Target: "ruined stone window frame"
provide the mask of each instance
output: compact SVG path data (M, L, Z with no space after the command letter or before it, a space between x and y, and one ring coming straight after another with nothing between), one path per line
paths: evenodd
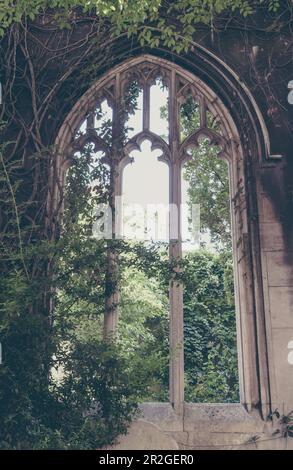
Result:
M248 198L245 165L245 153L239 136L239 132L229 110L209 86L191 72L170 61L148 54L143 54L136 57L127 59L104 74L78 101L69 113L59 131L55 144L55 156L51 176L52 183L57 177L60 184L52 186L49 204L53 208L58 206L60 188L64 185L66 173L72 153L75 147L74 139L79 126L96 106L100 91L112 81L116 83L116 97L120 101L123 87L122 77L130 70L148 65L152 68L167 72L170 78L170 96L176 96L173 92L176 86L176 77L182 77L199 100L203 109L208 109L213 115L221 117L221 135L216 135L207 129L203 114L201 118L201 129L187 138L195 144L202 135L209 138L211 142L221 146L222 150L220 156L228 161L229 170L233 256L234 267L238 362L240 393L240 403L249 411L261 407L263 416L269 411L270 403L269 397L266 340L264 331L258 328L264 321L262 308L252 286L256 281L261 290L261 272L255 281L255 274L259 269L254 255L259 251L257 238L250 233L248 220L250 216L247 202ZM181 345L178 354L171 359L170 368L170 402L176 414L182 416L184 412L184 368L183 345L183 314L182 287L178 286L170 289L170 345L172 349ZM175 148L181 152L180 157L175 158L169 155L171 202L180 203L181 166L185 162L187 142L180 144L174 138ZM150 134L148 126L144 127L143 132L129 143L129 148L137 148L144 139L151 140L153 144L166 149L166 142L154 142L155 136ZM171 256L181 256L179 242L170 243ZM110 319L108 328L115 328L116 319ZM121 179L117 177L117 195L121 190ZM119 175L127 160L119 162L120 168ZM178 123L175 123L175 131L178 135ZM178 105L171 100L170 107ZM115 107L112 115L115 120ZM149 119L144 116L144 123Z

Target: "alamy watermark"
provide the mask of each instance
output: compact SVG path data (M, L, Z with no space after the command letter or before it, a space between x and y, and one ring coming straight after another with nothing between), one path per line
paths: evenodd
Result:
M96 221L93 226L93 236L98 239L112 239L114 235L116 239L123 239L141 241L167 242L170 240L180 240L194 244L198 244L200 239L200 204L181 204L179 208L176 204L150 203L146 204L132 203L126 203L122 197L116 197L115 202L115 207L111 208L109 204L99 204L96 208Z

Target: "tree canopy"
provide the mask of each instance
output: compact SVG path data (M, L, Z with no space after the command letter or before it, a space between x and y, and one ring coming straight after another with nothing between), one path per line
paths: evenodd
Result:
M212 25L215 18L223 13L231 13L246 18L252 15L260 9L271 14L277 13L280 7L280 0L274 0L184 0L163 2L159 0L140 1L110 0L85 0L81 1L71 0L54 0L50 1L44 0L23 0L13 3L9 0L2 0L0 15L0 35L3 35L8 28L15 23L30 21L35 21L39 15L48 15L59 23L59 27L68 28L80 16L98 17L99 21L109 26L113 34L117 35L125 33L130 37L134 35L139 37L141 44L148 44L154 47L158 46L160 41L168 47L173 48L179 52L183 49L187 49L198 24Z

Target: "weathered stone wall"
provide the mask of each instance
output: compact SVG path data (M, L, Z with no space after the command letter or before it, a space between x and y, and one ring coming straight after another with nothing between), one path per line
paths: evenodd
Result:
M178 449L185 450L256 450L273 449L278 450L293 449L293 439L286 439L273 434L277 427L271 423L261 420L257 413L248 413L241 404L226 404L222 405L212 404L185 404L184 417L175 416L170 404L144 404L142 408L142 415L130 428L128 435L121 437L118 444L112 449L119 450L125 449L164 450L174 450Z

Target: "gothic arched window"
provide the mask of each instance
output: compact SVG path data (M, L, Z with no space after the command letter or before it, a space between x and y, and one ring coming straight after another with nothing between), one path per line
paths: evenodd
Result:
M149 189L150 201L169 205L164 231L169 247L169 254L175 268L180 274L180 263L184 251L188 251L190 243L197 243L198 220L193 218L193 239L189 241L190 230L187 221L190 217L190 207L184 212L181 208L192 188L192 179L199 169L196 156L212 153L216 161L214 167L216 176L214 182L210 176L212 185L221 187L221 174L226 171L230 187L224 205L232 219L231 231L230 222L226 223L227 238L231 239L233 247L238 335L238 352L240 360L240 390L242 402L253 403L252 388L247 381L249 374L245 372L245 364L252 368L251 359L254 354L251 342L246 343L247 333L251 327L248 312L249 306L244 300L247 296L247 286L243 280L247 275L247 252L244 256L243 245L247 228L247 215L245 209L245 194L243 170L243 160L237 131L222 102L202 81L190 73L165 60L146 55L132 59L117 67L101 78L79 101L70 113L60 131L57 141L57 157L55 169L62 184L73 154L90 145L100 161L107 168L111 188L109 204L112 218L107 234L113 237L124 237L127 223L119 210L125 197L134 203L135 195L128 190L131 177L144 196ZM174 352L170 356L170 401L176 411L181 412L184 399L184 295L182 282L170 282L169 295L170 333L170 349ZM119 296L119 287L106 299L105 328L108 333L117 329ZM115 254L109 252L109 277L115 275ZM155 231L158 230L157 211L151 217ZM135 174L135 165L141 165L140 175L146 175L139 181L139 173ZM221 214L217 214L219 224L228 220ZM212 239L208 229L205 235L207 244ZM57 189L53 198L53 206L58 200ZM142 224L144 220L144 211L142 211Z

